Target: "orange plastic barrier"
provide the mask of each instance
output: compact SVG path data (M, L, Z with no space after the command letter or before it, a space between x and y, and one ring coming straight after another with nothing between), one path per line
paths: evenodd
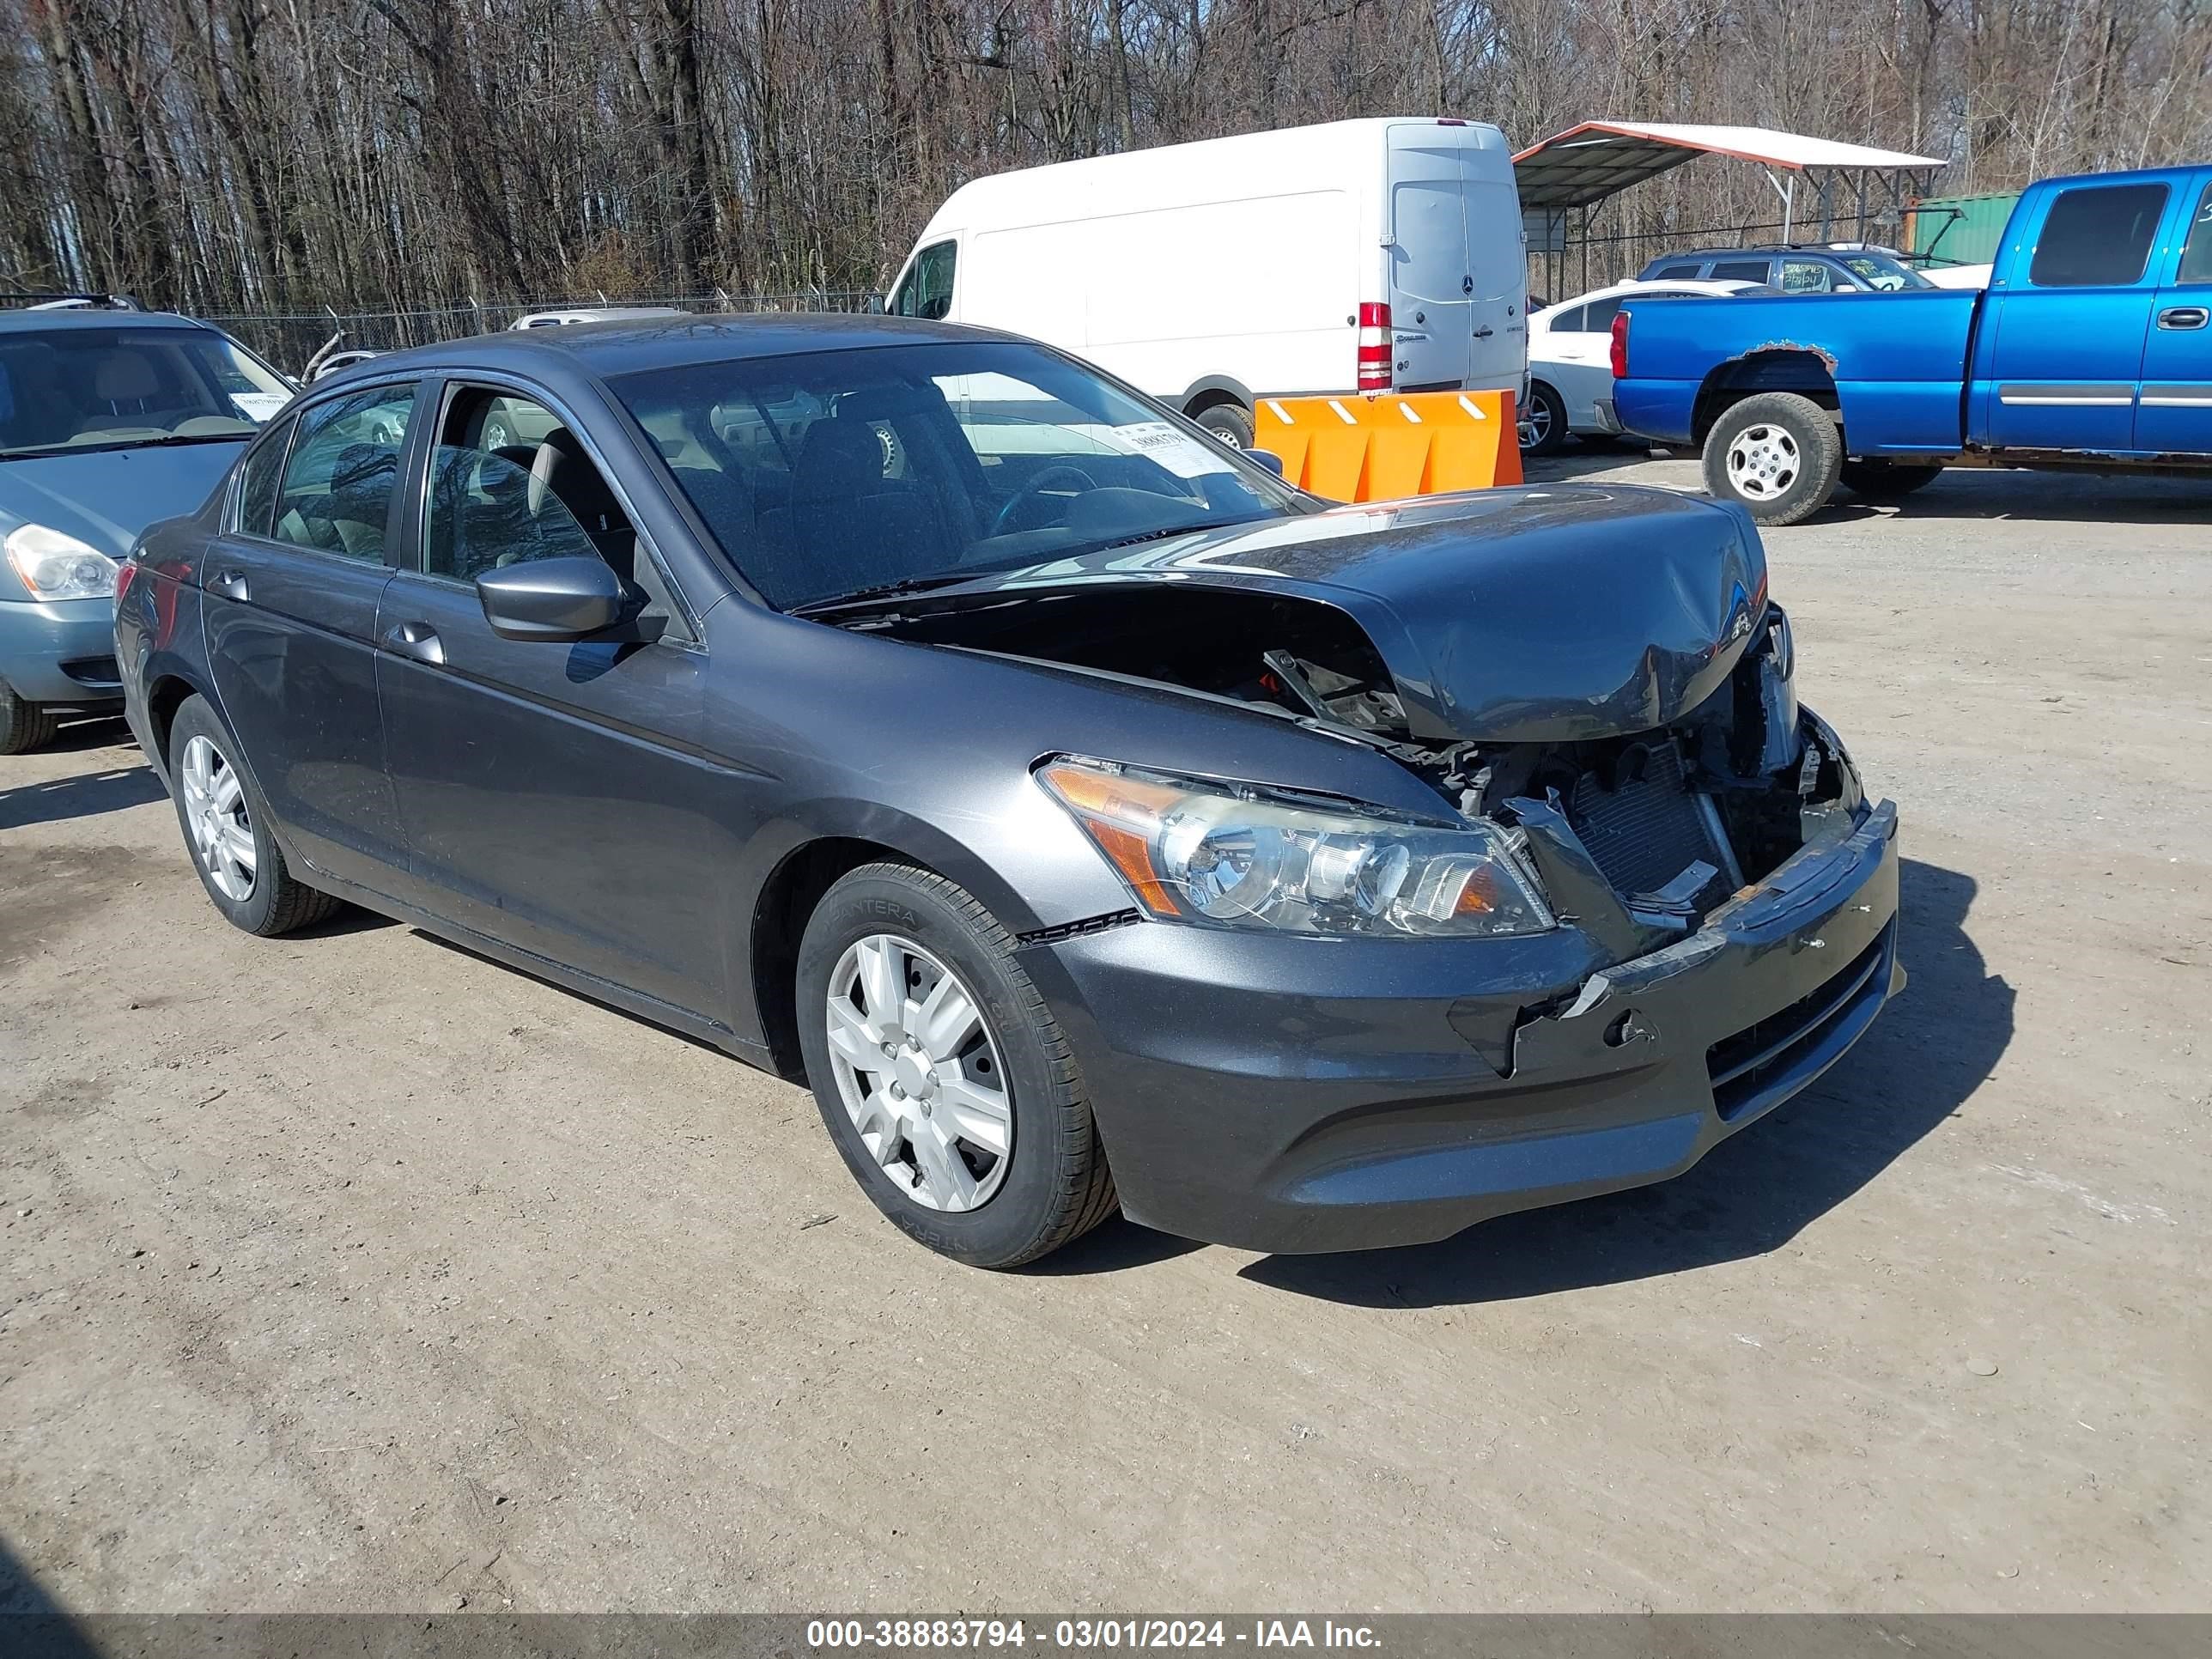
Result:
M1352 503L1522 483L1514 393L1497 392L1435 392L1259 399L1255 411L1255 445L1281 458L1286 479L1318 495Z

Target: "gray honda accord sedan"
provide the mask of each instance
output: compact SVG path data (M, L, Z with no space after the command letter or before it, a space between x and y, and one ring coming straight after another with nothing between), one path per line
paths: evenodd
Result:
M1005 1267L1050 1252L1118 1209L1145 1225L1259 1250L1311 1252L1436 1239L1492 1215L1668 1177L1834 1065L1897 989L1895 810L1869 802L1837 735L1797 702L1790 632L1748 520L1703 501L1615 486L1511 489L1386 505L1330 507L1103 374L1042 346L979 331L901 320L684 317L494 337L380 357L313 386L254 443L201 512L149 531L118 581L116 639L131 724L173 796L186 846L214 906L240 928L274 935L357 903L685 1033L811 1088L829 1134L873 1203L915 1239L966 1263Z

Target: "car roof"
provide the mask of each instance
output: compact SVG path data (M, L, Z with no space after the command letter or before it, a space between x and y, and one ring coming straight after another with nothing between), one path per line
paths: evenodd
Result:
M214 332L213 325L179 314L106 307L50 309L10 308L0 311L0 332L56 331L77 328L171 327Z
M602 379L661 368L893 345L982 340L1013 341L1019 337L997 331L913 319L841 313L767 313L737 315L680 313L575 324L530 331L507 330L392 352L330 378L329 384L385 378L396 373L471 369Z
M1547 308L1551 312L1561 311L1595 301L1648 294L1657 289L1689 290L1698 294L1719 295L1759 285L1738 279L1650 278L1632 279L1574 295Z

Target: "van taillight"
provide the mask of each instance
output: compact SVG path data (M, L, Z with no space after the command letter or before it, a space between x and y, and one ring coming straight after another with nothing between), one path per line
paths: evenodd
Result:
M1388 303L1362 303L1358 309L1357 387L1360 390L1388 390L1392 383L1391 311Z
M1610 366L1613 377L1617 380L1626 378L1628 374L1627 351L1631 314L1625 308L1616 313L1610 328Z

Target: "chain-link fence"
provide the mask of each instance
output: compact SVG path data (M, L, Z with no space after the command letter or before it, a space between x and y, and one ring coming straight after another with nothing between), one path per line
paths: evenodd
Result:
M507 329L526 316L543 312L605 307L668 307L701 313L830 313L864 311L873 295L864 290L811 289L781 294L732 295L718 290L703 295L551 299L521 302L465 301L441 306L394 310L342 312L329 307L310 312L204 314L203 319L228 332L289 373L297 374L337 335L337 349L386 351Z

